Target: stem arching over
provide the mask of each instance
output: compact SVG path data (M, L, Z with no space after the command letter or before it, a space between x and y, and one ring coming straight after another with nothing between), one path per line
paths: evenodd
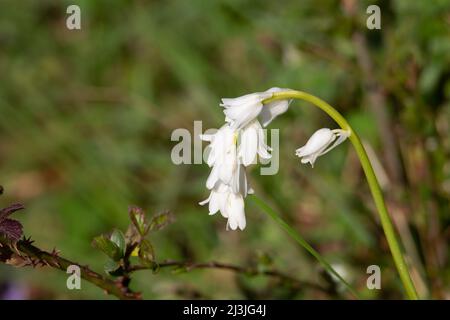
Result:
M353 145L360 161L372 194L380 219L394 262L399 274L407 295L409 299L419 299L407 266L394 230L393 224L388 212L381 189L368 156L358 136L353 130L344 117L335 109L330 105L319 98L304 92L293 90L274 92L271 97L263 100L264 104L278 100L291 99L297 99L309 102L326 112L343 130L347 130L350 134L349 138Z

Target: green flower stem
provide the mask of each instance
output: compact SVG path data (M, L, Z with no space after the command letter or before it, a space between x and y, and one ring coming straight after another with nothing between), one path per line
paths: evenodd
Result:
M313 104L327 113L330 117L334 119L341 128L350 132L349 138L353 145L359 158L368 182L374 201L376 205L382 226L394 261L407 295L409 299L418 299L418 295L411 278L409 271L398 242L391 219L387 210L382 192L372 166L365 150L358 136L340 113L330 105L324 101L314 96L304 92L292 90L293 91L285 91L274 93L271 98L265 99L262 103L268 103L276 100L295 99L305 100Z
M330 273L337 277L356 298L359 298L359 296L355 290L342 277L316 250L303 239L297 231L296 231L288 224L269 206L261 199L254 195L249 198L254 202L264 211L276 222L299 244L309 252L312 256L316 258L323 267Z

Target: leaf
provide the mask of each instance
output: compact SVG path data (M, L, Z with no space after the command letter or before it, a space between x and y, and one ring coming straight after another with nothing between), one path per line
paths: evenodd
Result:
M122 231L115 229L112 234L111 233L110 239L113 243L117 245L117 246L120 250L121 256L122 258L125 254L126 250L126 242L124 234L123 235Z
M5 235L8 239L15 241L17 241L22 237L23 231L23 227L21 223L19 221L11 219L5 219L0 221L0 233Z
M133 250L130 255L132 257L138 257L139 253L139 248L137 245Z
M138 253L141 264L147 267L152 267L154 264L155 259L155 255L153 247L149 241L144 239L139 246L139 253Z
M93 247L99 249L109 257L115 261L119 261L122 257L122 252L118 245L109 239L104 235L101 235L94 238L92 243Z
M165 227L169 224L173 222L174 222L175 219L173 214L167 211L156 215L154 216L153 217L150 223L149 228L153 231L160 230Z
M141 208L137 207L130 207L129 210L129 215L132 222L134 226L140 235L143 237L146 235L149 229L148 222L147 222L145 214Z
M123 270L120 264L115 261L111 260L108 260L104 266L104 271L108 274L112 276L119 276L123 274Z

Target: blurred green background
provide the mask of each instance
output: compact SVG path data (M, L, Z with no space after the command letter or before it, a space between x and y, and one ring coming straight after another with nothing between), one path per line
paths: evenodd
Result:
M244 232L226 232L224 218L208 215L208 210L197 203L208 195L204 184L210 169L205 165L173 165L169 154L176 143L169 140L175 128L193 129L193 120L203 120L203 129L220 127L224 120L218 100L278 86L302 90L319 96L342 112L363 138L374 162L390 208L413 270L413 278L422 297L441 299L450 298L448 252L450 230L450 1L353 1L252 1L238 0L204 1L197 0L139 1L100 0L96 1L2 0L0 4L0 183L6 190L0 201L1 207L13 202L23 202L27 209L16 216L39 247L50 250L56 247L63 256L101 271L106 257L90 246L92 238L115 227L125 229L128 223L127 207L132 204L142 207L151 215L169 209L176 217L176 222L151 236L158 260L219 261L244 266L273 267L294 277L326 286L333 284L314 259L294 243L249 200L246 204L248 226ZM402 289L356 155L348 143L318 161L314 169L300 164L294 153L318 127L336 127L322 112L303 103L293 102L288 113L276 119L269 127L280 128L280 170L276 176L260 176L258 167L251 169L251 182L258 195L271 204L282 215L367 298L402 298ZM305 287L295 288L265 276L250 277L219 270L197 270L177 275L167 269L155 274L148 272L135 273L131 288L142 291L146 299L204 298L235 299L254 298L330 299L349 297L339 288L326 292ZM14 289L21 298L110 299L99 289L83 281L81 291L68 291L65 274L51 269L15 268L0 264L0 297ZM366 289L366 267L375 264L382 269L382 290ZM77 3L81 9L82 30L66 29L66 7ZM374 3L381 7L381 30L366 29L366 7Z

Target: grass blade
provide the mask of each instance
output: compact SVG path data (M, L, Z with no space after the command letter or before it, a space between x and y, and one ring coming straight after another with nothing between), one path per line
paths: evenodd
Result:
M360 298L356 292L348 282L336 271L333 268L312 246L308 244L304 238L295 230L289 225L268 205L261 199L254 195L248 197L260 208L266 213L288 233L292 238L306 250L330 273L337 277L352 294L357 298Z

